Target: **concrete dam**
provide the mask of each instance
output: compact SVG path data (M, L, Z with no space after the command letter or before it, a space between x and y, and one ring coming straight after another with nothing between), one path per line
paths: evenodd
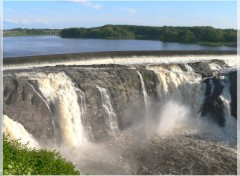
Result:
M3 86L4 90L3 95L4 131L9 133L12 138L21 140L23 144L29 142L29 147L45 148L58 150L62 155L75 164L82 174L152 174L157 175L170 174L204 174L208 175L217 174L237 174L237 56L235 52L191 51L153 51L131 52L108 52L24 57L18 58L4 58Z

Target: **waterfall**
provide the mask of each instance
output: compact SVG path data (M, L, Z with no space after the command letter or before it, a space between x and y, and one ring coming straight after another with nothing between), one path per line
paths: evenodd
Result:
M145 136L146 134L148 136L151 132L152 131L148 129L151 129L149 128L151 125L151 115L149 109L150 107L148 95L146 90L144 81L142 76L140 72L137 69L137 72L139 76L142 90L144 101L145 108L144 121L144 130Z
M215 124L209 121L210 117L206 119L200 118L201 114L200 113L202 106L205 100L206 96L211 96L215 90L215 86L212 79L208 80L210 85L209 90L207 95L205 95L206 89L206 84L204 84L201 75L194 73L190 66L188 69L183 71L178 65L172 65L168 67L160 66L149 66L148 69L154 71L158 79L156 83L156 88L160 101L159 129L160 133L169 133L169 128L182 128L182 131L186 131L194 129L206 132L212 136L213 138L222 139L225 141L234 141L236 138L236 119L231 115L231 111L230 107L231 97L229 87L230 84L228 79L225 77L221 77L221 84L224 86L223 91L220 96L220 98L223 102L224 114L225 121L226 120L224 128L220 128ZM175 130L179 134L181 130Z
M11 139L15 140L19 140L20 143L25 144L30 148L39 148L39 144L38 143L33 137L30 133L28 133L24 127L19 123L11 119L6 115L3 115L3 130L5 134L8 134Z
M28 131L35 123L43 128L49 128L47 135L39 135L39 129L27 132L20 124L4 116L4 131L9 133L15 139L21 138L25 143L29 141L32 147L39 145L29 133L38 136L42 136L39 141L40 147L54 148L60 151L62 155L75 164L82 174L161 174L186 174L231 174L236 175L237 162L237 136L237 119L230 114L237 109L231 104L236 92L235 69L230 78L226 76L229 72L223 72L219 65L225 65L219 62L208 67L208 63L180 64L163 64L142 66L140 71L135 70L140 66L133 65L129 67L116 65L87 67L75 66L64 66L27 70L8 71L4 73L4 113L20 121ZM43 140L52 140L52 129L60 146L50 143L42 144ZM44 110L47 115L42 125L38 118ZM220 117L225 119L225 126L220 126L215 119ZM210 102L212 106L206 106L207 113L201 117L205 102ZM52 115L53 125L46 126L45 122L49 122L50 115ZM33 121L28 122L27 114ZM210 69L221 69L214 72ZM76 83L82 90L75 86ZM157 92L158 98L154 97Z
M172 65L167 67L163 66L149 66L148 69L153 71L156 75L156 88L158 95L159 99L158 108L158 113L157 111L159 121L156 123L159 136L160 135L170 135L176 131L179 135L181 132L186 133L195 133L196 125L193 128L193 124L197 121L195 121L199 115L200 110L205 98L205 86L201 82L202 80L201 75L196 74L192 71L191 67L188 67L186 72L182 71L180 67L175 65Z
M102 106L104 110L107 115L107 118L105 118L106 123L109 129L108 131L111 136L115 136L119 131L118 124L118 120L114 110L112 106L108 90L104 88L97 86L96 86L99 91L101 95L102 102Z
M87 112L87 108L86 103L85 96L84 92L80 89L79 88L75 88L75 90L77 94L80 98L80 109L81 117L84 117L85 116Z
M193 109L196 114L198 113L203 102L205 97L204 98L205 90L205 85L201 84L202 79L201 76L192 72L190 68L186 69L188 70L187 72L183 72L178 66L174 65L171 66L167 68L163 66L149 66L148 69L154 71L158 80L157 79L156 88L157 92L161 102L165 102L168 100L173 100L182 104L184 104L193 107L190 109Z
M59 59L53 60L50 61L52 62L42 62L39 60L41 62L35 63L37 62L30 62L23 64L6 64L4 68L4 70L8 70L12 69L40 67L48 66L65 65L92 65L113 64L129 65L138 64L160 64L179 63L194 62L201 61L205 61L209 60L216 59L216 55L184 55L182 56L140 56L134 57L130 56L126 57L122 57L118 56L109 58L110 57L100 58L96 58L94 55L94 58L86 60L74 60L68 59L64 61L59 61ZM224 61L227 65L232 66L236 66L237 64L237 56L235 55L218 55L217 58Z
M162 91L161 86L160 77L158 73L159 72L154 71L154 72L157 77L156 84L156 88L157 94L159 98L160 99L161 99L163 95L162 96Z
M39 88L43 94L47 101L50 106L52 112L54 125L54 130L56 134L57 142L65 144L68 146L76 147L86 140L86 139L81 119L86 110L82 102L80 108L78 102L78 97L72 82L70 78L69 78L63 73L51 73L49 74L41 74L36 77L39 85Z
M144 98L144 102L146 110L148 109L148 97L144 82L143 78L140 72L138 70L137 72L138 74L140 79L142 90Z
M90 140L94 139L92 131L91 123L90 125L89 122L87 118L87 112L88 110L86 104L86 99L85 94L81 89L77 88L75 88L75 90L79 98L78 102L80 107L80 111L81 119L83 122L84 130L83 128L84 132L84 133L89 140Z
M236 124L237 122L235 118L231 115L231 110L230 106L231 101L230 88L229 78L224 76L221 80L221 83L224 87L222 94L221 93L220 97L223 102L224 106L225 124L225 129L226 133L233 134L233 138L236 138L237 133L236 135L237 128Z

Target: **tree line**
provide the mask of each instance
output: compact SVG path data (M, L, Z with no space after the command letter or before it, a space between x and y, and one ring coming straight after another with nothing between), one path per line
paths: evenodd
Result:
M145 26L123 25L105 25L105 26L89 28L67 28L60 31L60 36L64 38L92 38L115 39L138 39L159 40L169 42L193 43L203 42L222 43L231 43L229 42L236 43L237 41L237 30L231 29L219 29L208 26L184 27L175 27L169 26L157 27Z
M46 35L53 34L58 35L60 30L58 29L46 29L48 28L42 29L36 29L20 28L15 28L13 29L3 30L3 36L20 36L37 35Z

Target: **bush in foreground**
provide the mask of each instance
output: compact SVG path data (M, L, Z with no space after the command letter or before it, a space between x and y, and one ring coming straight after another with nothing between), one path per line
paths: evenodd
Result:
M31 149L27 148L27 145L22 145L19 141L11 140L8 136L4 134L3 137L3 175L23 175L27 174L32 175L78 175L81 173L76 170L74 165L70 162L65 160L60 154L59 152L55 151L51 151L44 149Z

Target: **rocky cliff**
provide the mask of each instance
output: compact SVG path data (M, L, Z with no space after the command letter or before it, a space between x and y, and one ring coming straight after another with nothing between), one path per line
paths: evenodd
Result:
M117 128L121 131L138 122L144 119L146 110L143 85L146 89L149 103L148 110L155 113L156 107L153 105L162 101L168 97L180 99L184 103L193 103L197 104L198 99L196 95L203 98L202 102L198 105L194 107L196 113L201 111L201 115L205 116L209 115L211 119L219 125L224 127L226 119L226 115L223 102L221 95L224 88L230 95L231 113L236 119L236 71L225 71L229 68L223 61L215 60L205 62L200 62L181 64L168 64L141 66L102 65L90 66L61 66L38 68L24 70L4 71L4 113L23 125L29 133L33 134L37 139L53 139L62 135L58 133L65 127L59 121L66 108L74 108L72 104L72 99L63 100L70 90L69 86L73 89L77 96L77 106L79 106L80 116L80 120L84 127L87 138L94 141L101 141L111 136L111 122L108 122L112 112L117 118ZM228 91L223 85L224 82L229 82L230 88ZM62 116L68 116L73 119L68 113ZM56 92L60 92L55 97ZM141 83L141 75L143 79ZM204 92L201 96L201 91ZM58 98L63 95L63 98Z

